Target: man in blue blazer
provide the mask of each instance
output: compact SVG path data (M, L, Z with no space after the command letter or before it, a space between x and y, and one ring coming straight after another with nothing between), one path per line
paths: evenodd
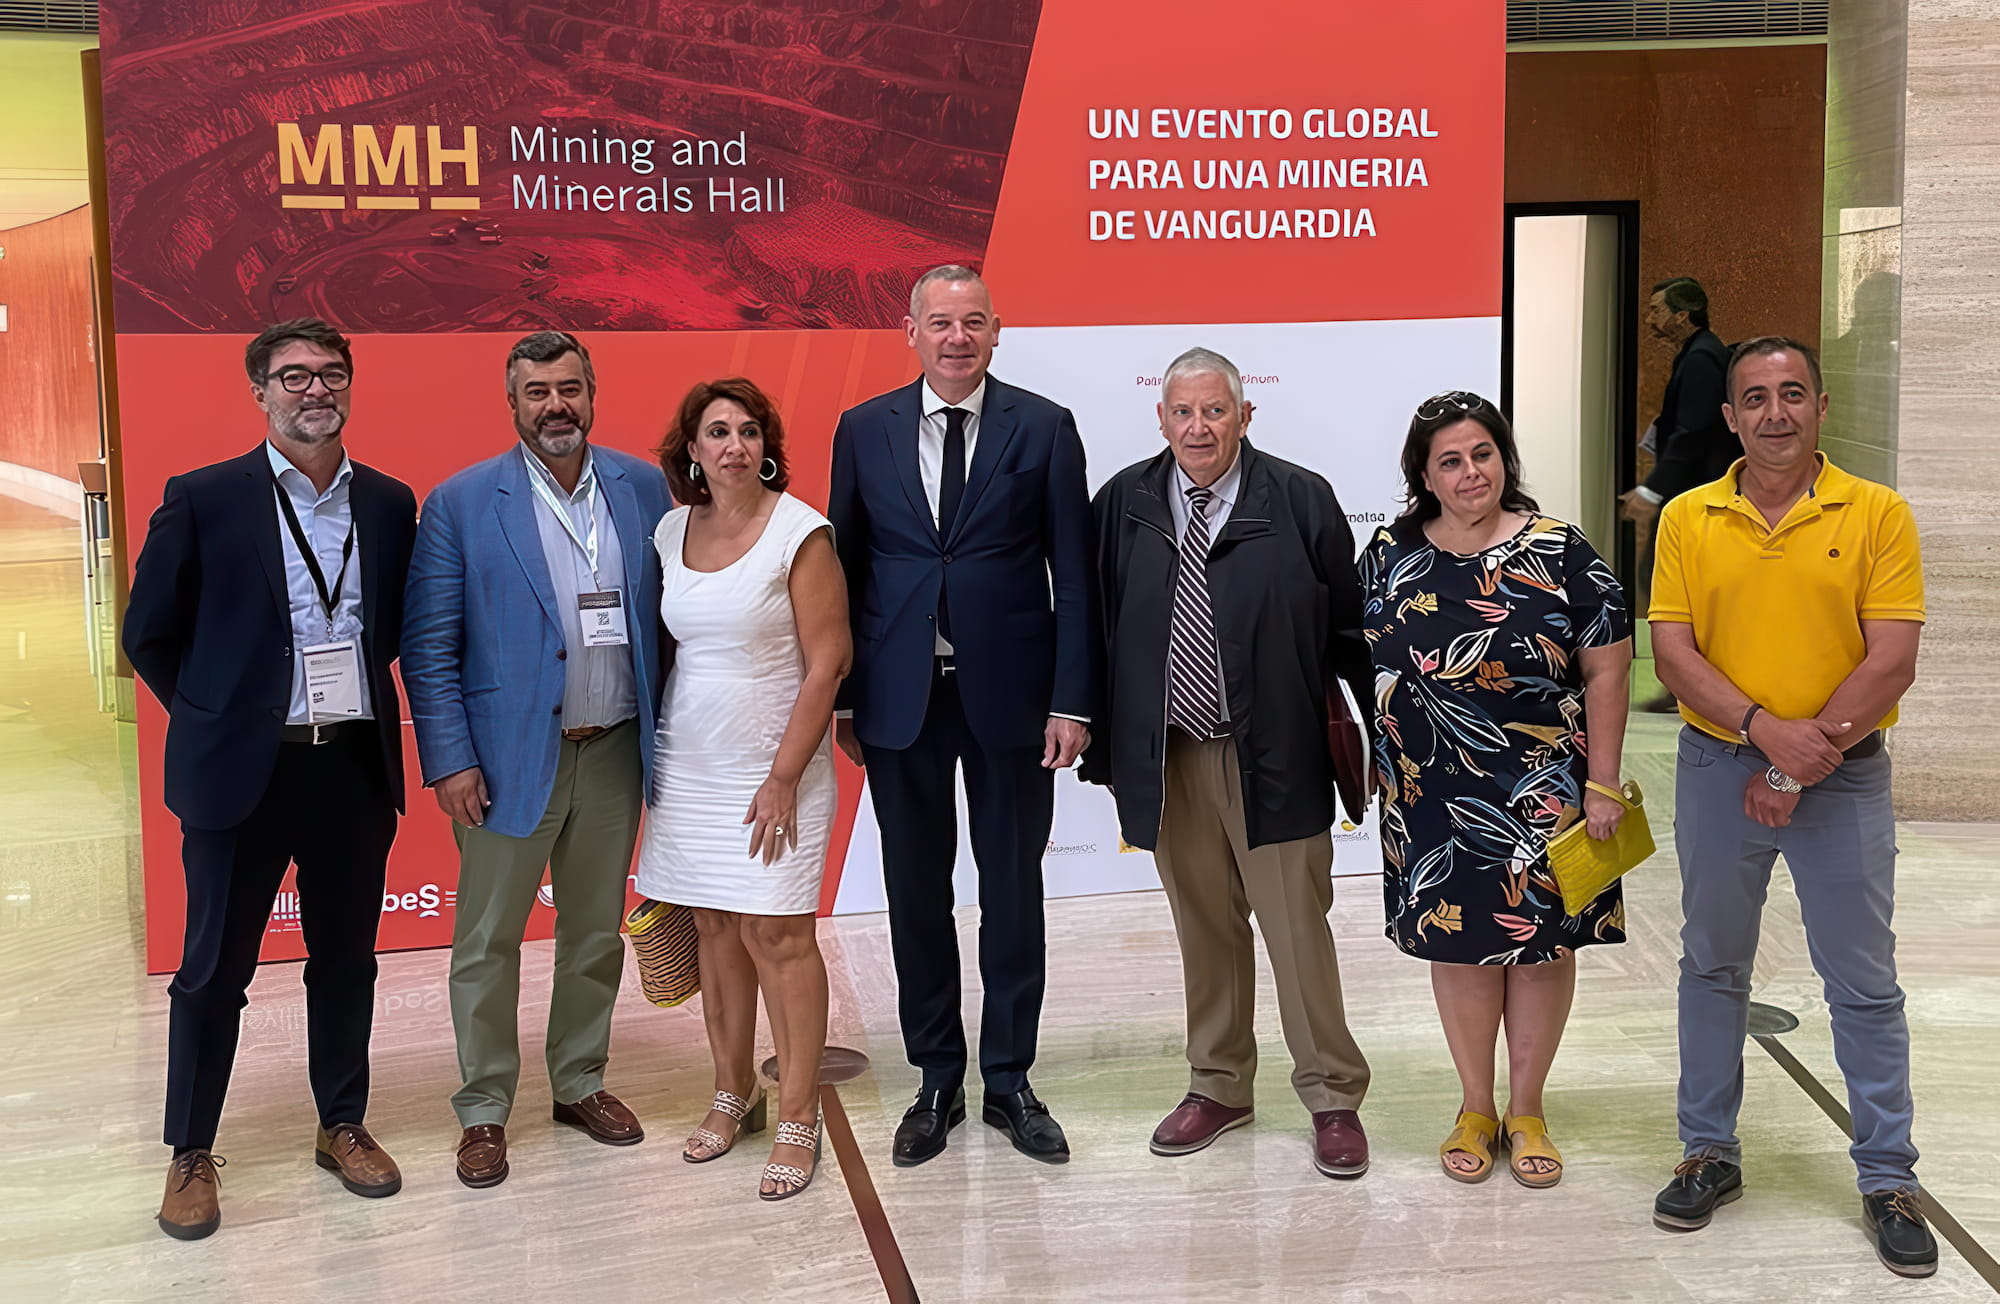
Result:
M518 1085L519 948L546 868L556 908L554 973L546 1051L556 1118L609 1145L631 1145L644 1138L636 1116L603 1087L613 1007L622 974L621 924L628 875L650 768L661 677L658 613L661 580L651 533L670 505L664 474L648 461L588 444L596 382L587 349L569 334L544 330L521 339L507 356L507 390L519 443L441 483L424 504L409 580L403 662L424 779L453 823L461 857L449 988L462 1080L452 1102L462 1127L456 1174L468 1187L493 1187L509 1175L505 1129Z
M905 1050L923 1080L894 1138L894 1164L917 1165L943 1151L950 1128L963 1121L966 1061L952 877L957 845L955 775L963 764L980 889L979 961L984 993L980 1054L984 1119L1036 1160L1064 1163L1070 1154L1062 1130L1028 1084L1046 980L1041 864L1053 817L1053 772L1071 766L1086 744L1101 677L1090 513L1082 441L1067 409L987 375L1000 324L983 281L969 268L945 265L924 274L914 288L905 332L923 367L922 379L846 411L834 435L829 513L849 587L855 656L836 733L843 750L866 769L878 819Z
M354 370L349 341L322 320L298 319L271 326L251 341L244 356L253 398L266 418L266 439L248 454L170 478L137 562L121 640L135 671L168 710L163 799L182 824L187 910L181 965L171 985L165 1136L174 1153L158 1223L177 1240L205 1238L221 1222L214 1144L238 1042L240 1020L277 889L294 860L306 948L308 1072L319 1117L316 1159L357 1195L381 1197L400 1189L400 1172L364 1127L376 972L375 949L388 855L404 800L400 704L391 670L401 632L404 579L415 531L415 499L408 485L349 459L343 443Z

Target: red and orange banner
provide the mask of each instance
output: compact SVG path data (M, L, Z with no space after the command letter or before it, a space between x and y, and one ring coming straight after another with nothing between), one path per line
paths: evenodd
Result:
M830 434L840 409L915 376L900 330L910 283L929 266L962 261L985 271L1005 328L994 370L1076 410L1096 482L1158 447L1152 409L1164 364L1193 343L1222 349L1245 370L1260 444L1330 476L1363 537L1395 504L1394 451L1415 401L1443 387L1493 388L1498 372L1504 43L1502 7L1480 0L1418 6L1143 3L1132 0L500 0L248 0L232 6L105 0L102 22L128 521L134 553L167 476L248 450L263 434L240 367L242 342L269 321L317 314L356 340L350 453L425 492L445 476L511 442L500 364L513 337L546 326L584 334L599 378L597 442L648 452L683 392L698 379L746 373L777 396L791 432L794 493L823 505ZM449 941L456 859L445 818L415 790L390 868L380 944L387 950ZM174 967L183 926L177 825L158 800L164 713L148 698L139 719L150 969ZM1145 885L1151 858L1120 852L1107 801L1065 780L1048 870L1052 894ZM824 905L866 910L880 897L871 830L857 772L847 772ZM280 896L266 958L302 955L294 899Z

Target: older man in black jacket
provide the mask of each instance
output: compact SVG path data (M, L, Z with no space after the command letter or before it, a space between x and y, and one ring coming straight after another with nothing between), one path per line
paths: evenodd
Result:
M1110 670L1109 710L1085 759L1083 778L1112 785L1126 841L1155 851L1183 955L1192 1090L1155 1130L1150 1147L1159 1155L1190 1154L1252 1118L1255 1057L1253 913L1272 959L1295 1088L1313 1115L1315 1166L1328 1177L1356 1178L1368 1168L1367 1143L1357 1113L1370 1071L1346 1026L1334 945L1328 926L1335 788L1327 731L1328 695L1346 678L1361 703L1372 697L1351 531L1330 486L1319 475L1256 450L1242 437L1251 417L1237 368L1217 353L1193 348L1168 367L1158 414L1169 449L1112 477L1093 500Z

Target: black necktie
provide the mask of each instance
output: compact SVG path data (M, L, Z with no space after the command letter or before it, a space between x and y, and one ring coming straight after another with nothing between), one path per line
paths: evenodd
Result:
M965 409L949 407L943 410L946 418L946 431L939 488L937 529L941 541L948 538L962 499L966 475L965 422L969 414ZM947 642L951 641L951 626L946 592L941 583L938 605L937 622L939 633Z
M938 531L941 538L948 538L962 498L966 476L965 421L969 414L965 409L949 407L943 410L946 422L938 506Z

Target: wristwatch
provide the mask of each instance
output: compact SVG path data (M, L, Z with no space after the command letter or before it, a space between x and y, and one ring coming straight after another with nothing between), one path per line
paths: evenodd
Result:
M1775 766L1771 766L1767 770L1765 777L1769 787L1775 791L1790 795L1801 794L1804 785L1799 781L1784 773Z
M1763 710L1761 705L1753 702L1746 711L1739 726L1739 737L1742 744L1748 746L1751 742L1749 731L1750 725L1756 714Z

